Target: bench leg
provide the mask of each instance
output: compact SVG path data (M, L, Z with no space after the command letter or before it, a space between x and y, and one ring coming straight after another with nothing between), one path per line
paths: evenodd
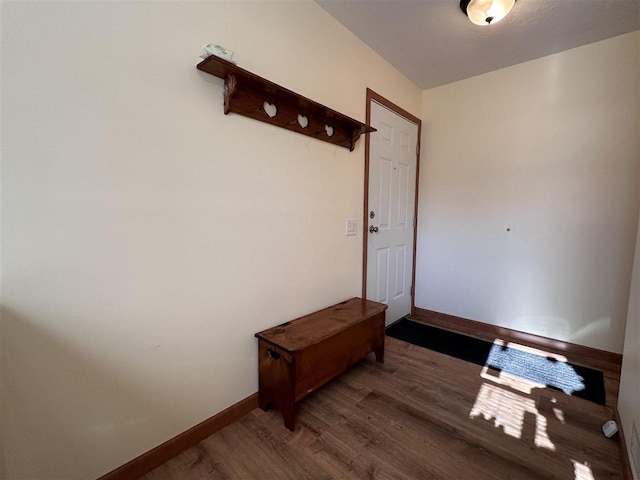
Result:
M384 362L384 342L383 344L378 347L379 348L374 349L374 353L376 358L376 361L380 362Z
M280 407L281 412L284 420L284 424L286 428L287 428L291 431L295 431L295 406L293 401L282 402L286 403Z
M258 400L259 408L266 412L270 409L271 404L264 393L263 390L259 390L258 395Z

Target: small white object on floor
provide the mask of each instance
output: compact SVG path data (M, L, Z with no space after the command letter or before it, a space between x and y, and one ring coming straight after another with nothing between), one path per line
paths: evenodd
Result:
M211 43L203 47L200 54L200 58L205 59L213 55L224 59L235 64L236 62L233 60L234 52L223 47L219 45Z
M611 420L605 423L602 428L604 434L607 438L611 438L614 434L618 432L618 427L615 421Z

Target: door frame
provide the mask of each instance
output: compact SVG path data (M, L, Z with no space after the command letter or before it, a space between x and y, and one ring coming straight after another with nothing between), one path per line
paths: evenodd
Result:
M370 126L371 120L371 103L374 101L383 106L412 123L416 124L418 128L417 140L416 163L416 178L414 208L413 251L412 266L411 307L411 315L415 314L415 291L417 235L418 197L420 162L421 142L421 120L379 94L367 87L366 94L366 124ZM368 237L368 226L369 222L368 217L369 172L370 156L370 136L376 134L375 132L365 136L364 188L363 227L363 261L362 284L362 298L366 298L367 285Z

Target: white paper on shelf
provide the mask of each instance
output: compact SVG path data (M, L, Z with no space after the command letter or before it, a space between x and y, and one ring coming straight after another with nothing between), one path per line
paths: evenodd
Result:
M213 55L217 56L233 63L237 63L233 59L234 52L223 47L219 45L211 43L203 47L200 54L200 58L205 59Z

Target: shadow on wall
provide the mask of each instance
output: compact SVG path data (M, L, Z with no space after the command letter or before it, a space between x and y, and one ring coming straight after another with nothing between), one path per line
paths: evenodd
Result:
M573 332L569 340L574 343L581 344L593 344L595 339L610 334L612 327L612 322L610 318L602 318L592 321L588 324Z
M0 441L0 478L32 478L65 479L95 478L132 459L125 453L131 450L131 445L145 445L153 431L154 423L175 413L177 405L159 405L158 399L139 385L127 385L114 375L102 368L77 346L67 345L34 322L2 306L0 313L1 392L0 415L1 434Z
M508 328L519 331L528 332L582 345L597 345L600 338L611 336L612 322L611 318L603 317L591 320L580 328L573 330L572 326L569 321L564 318L557 317L543 316L536 317L530 316L524 316L509 322ZM531 329L535 325L535 332Z

